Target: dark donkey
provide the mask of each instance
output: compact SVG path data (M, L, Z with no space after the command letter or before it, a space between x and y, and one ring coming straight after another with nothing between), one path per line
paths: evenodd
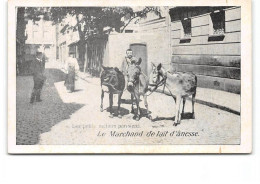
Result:
M113 117L113 108L112 110L113 102L113 94L118 94L118 117L121 118L120 110L121 98L124 90L125 84L125 79L123 73L118 70L120 69L111 67L106 67L102 66L103 70L101 74L101 104L100 109L102 113L103 109L103 104L104 92L109 93L109 105L110 117Z
M161 64L160 64L156 67L153 63L153 68L151 74L150 73L149 85L154 87L153 88L149 90L154 91L160 86L165 86L169 91L171 95L175 100L175 112L174 127L178 124L180 124L181 118L180 110L181 106L181 101L183 98L183 104L182 113L184 116L184 109L186 100L186 96L187 97L192 95L192 113L193 119L195 118L194 111L194 106L196 93L197 83L197 76L192 73L181 72L177 72L173 73L167 72L163 69Z
M135 120L139 121L138 120L140 119L141 111L139 106L140 96L142 95L144 99L144 103L147 110L147 116L150 120L151 118L150 114L149 116L149 111L148 106L146 93L148 89L148 83L149 85L148 77L141 71L141 67L139 65L141 64L142 60L143 59L139 58L138 62L129 64L127 71L127 79L128 77L127 89L131 94L132 107L131 112L132 113L134 113L134 106L133 108L134 101L134 99L137 107L137 112L135 115Z

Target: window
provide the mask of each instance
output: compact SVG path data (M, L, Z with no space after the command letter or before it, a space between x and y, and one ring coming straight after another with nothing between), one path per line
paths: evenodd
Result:
M43 35L44 39L44 41L51 41L52 39L52 35L50 31L44 31Z
M42 31L33 31L33 42L36 44L42 42L42 39L43 35Z
M186 18L181 21L182 25L181 39L182 38L190 38L191 36L191 20L190 18Z
M76 54L76 45L71 45L69 48L69 53L73 53Z
M210 24L210 35L224 35L225 31L225 12L222 10L217 10L213 12L210 15L211 19Z
M180 43L190 43L191 41L191 19L189 18L185 18L181 20L182 27L181 28L181 34Z

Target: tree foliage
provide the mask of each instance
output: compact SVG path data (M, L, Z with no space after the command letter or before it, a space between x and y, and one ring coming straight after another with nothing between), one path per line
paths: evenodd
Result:
M68 25L68 29L69 28L77 29L80 33L80 37L88 36L94 33L98 34L102 34L104 27L108 27L115 28L116 31L120 32L120 27L122 32L126 26L133 20L138 17L141 18L145 18L150 11L161 17L160 8L158 7L144 7L137 11L135 11L130 7L26 7L26 18L35 21L33 22L39 21L42 15L44 20L48 20L53 21L53 24L57 24L62 22L67 16L75 17L77 24L75 25ZM128 17L128 21L122 21L122 17ZM69 24L69 22L66 23Z

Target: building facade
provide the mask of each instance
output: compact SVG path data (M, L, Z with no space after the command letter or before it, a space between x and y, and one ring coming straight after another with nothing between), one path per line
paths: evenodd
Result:
M172 69L175 71L181 71L192 72L196 74L198 78L198 87L209 88L226 91L234 93L240 93L240 72L241 50L241 7L176 7L169 10L171 18L171 52L172 54L171 59Z
M147 17L131 22L125 29L122 33L113 33L109 35L107 44L105 57L103 63L107 66L119 67L120 68L126 53L126 49L131 48L133 51L133 55L138 58L142 58L141 68L143 72L147 75L151 72L152 63L163 63L166 67L170 66L171 55L170 50L170 17L168 13L169 9L168 7L163 7L162 17L160 17L151 12L147 14Z
M151 63L157 64L162 63L164 67L169 71L193 72L198 78L198 87L220 90L240 94L240 72L241 50L241 7L173 7L168 9L164 15L160 18L151 15L139 22L138 31L130 31L133 33L126 33L110 34L108 40L106 56L103 61L105 65L120 67L123 58L125 54L125 50L130 47L134 50L134 56L143 58L142 68L145 73L149 74L151 70Z
M193 72L198 78L198 87L215 89L240 94L240 72L241 50L241 7L163 7L162 16L159 17L152 13L148 13L146 18L132 21L121 33L114 31L110 31L102 36L94 36L86 39L85 51L84 71L88 72L94 76L98 76L101 71L101 65L110 66L121 68L122 62L125 56L125 51L130 47L134 52L134 56L143 60L141 66L143 71L148 75L151 71L152 63L157 64L162 63L164 67L169 71ZM66 26L60 26L58 40L59 60L64 62L69 52L74 52L77 59L78 48L77 43L79 39L77 31L66 30Z
M37 51L39 51L43 52L46 58L46 61L49 62L54 61L56 58L56 39L55 30L56 28L54 24L53 26L51 21L44 21L42 17L41 20L38 21L34 23L33 21L29 20L26 26L26 31L25 29L27 40L26 38L25 45L25 62L29 62L33 60Z
M56 29L57 47L57 58L56 56L57 61L58 61L64 64L70 53L74 55L72 56L78 59L79 56L78 51L78 47L77 43L79 42L79 34L77 30L75 29L71 29L67 23L63 22L61 23L56 25ZM72 20L73 19L72 17L68 20Z

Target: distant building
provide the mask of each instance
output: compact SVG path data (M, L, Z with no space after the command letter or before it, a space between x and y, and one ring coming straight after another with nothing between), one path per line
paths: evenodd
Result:
M66 60L70 53L71 53L75 56L74 57L78 59L79 56L78 51L78 46L77 44L79 40L79 34L77 30L75 27L71 28L68 24L63 21L63 22L58 24L57 27L56 31L57 45L57 57L56 59L60 62L65 63ZM70 23L73 23L73 17L70 17Z
M67 17L63 22L58 25L57 30L57 49L58 53L57 56L57 60L63 63L65 62L69 54L72 53L77 60L78 60L81 71L88 72L95 76L99 76L101 70L101 66L103 58L104 50L104 46L106 45L107 35L108 34L115 31L109 27L106 29L104 29L104 34L100 36L100 35L96 34L94 30L90 30L90 34L83 39L85 40L80 40L78 29L76 23L75 17ZM84 52L84 57L80 58L80 48L82 53Z
M42 17L41 20L38 21L34 23L32 20L29 20L26 26L26 32L27 38L25 42L25 60L28 61L32 61L35 56L36 52L39 51L43 52L48 62L56 59L56 37L55 32L56 34L56 28L54 24L53 26L51 21L44 21Z

